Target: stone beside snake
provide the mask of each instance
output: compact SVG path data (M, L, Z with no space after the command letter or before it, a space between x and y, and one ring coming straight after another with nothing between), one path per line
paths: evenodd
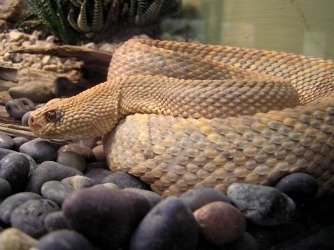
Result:
M334 191L334 61L319 59L279 52L180 42L137 39L131 39L114 52L109 69L107 81L70 98L52 100L31 114L29 124L36 135L45 138L80 139L103 135L107 159L111 170L125 171L138 177L150 185L153 190L165 196L178 195L191 188L205 186L225 191L230 184L236 182L244 182L265 185L273 185L277 180L290 173L299 172L308 173L316 178L320 187L318 195L328 194Z

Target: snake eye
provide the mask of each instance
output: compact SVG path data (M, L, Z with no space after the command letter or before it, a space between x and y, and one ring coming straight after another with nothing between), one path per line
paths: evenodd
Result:
M55 110L52 110L47 112L46 111L45 116L46 120L50 122L57 122L61 118L59 113Z

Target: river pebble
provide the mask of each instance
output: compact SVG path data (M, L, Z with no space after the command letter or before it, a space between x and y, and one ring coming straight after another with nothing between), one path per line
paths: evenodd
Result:
M27 157L26 157L22 154L9 154L4 157L0 162L0 178L7 180L10 184L14 193L19 191L23 191L28 181L28 179L30 172L30 163Z
M153 207L161 201L162 201L163 198L158 194L152 191L146 190L135 188L126 188L122 190L133 192L139 194L143 196L147 199L151 206L152 207Z
M65 230L67 229L63 230L59 230L54 232L49 233L41 238L37 244L37 248L40 250L93 250L95 249L87 239L81 234L75 231L71 230Z
M68 151L74 152L80 155L86 159L88 161L95 160L95 158L91 148L82 144L76 143L71 143L69 144L68 144L59 148L59 153L63 152Z
M0 178L0 202L1 202L11 194L12 190L10 183L7 180Z
M58 211L56 212L52 212L45 216L44 222L45 226L49 233L50 232L55 231L63 229L68 229L68 227L64 219L63 213L62 211Z
M115 190L104 187L99 188L79 189L70 194L65 200L62 206L66 223L71 228L81 233L98 246L103 246L109 249L117 249L121 247L125 247L128 243L132 234L142 219L150 209L150 203L142 196L129 191L119 190Z
M8 149L12 149L14 146L14 142L12 138L6 134L5 134L1 132L0 133L0 148Z
M21 145L19 149L19 151L26 154L31 156L37 163L41 163L45 161L48 161L56 159L58 154L58 146L52 143L48 140L43 139L39 138L36 138Z
M75 152L69 151L64 151L66 152L61 152L58 154L57 161L60 164L72 167L80 171L80 172L84 172L86 167L86 162L83 156L82 156Z
M92 151L94 155L96 160L99 161L104 161L106 160L106 156L103 145L99 145L95 147L92 150Z
M318 189L318 184L315 178L314 177L304 173L294 173L289 175L288 175L281 179L275 186L276 188L287 195L295 201L298 202L303 202L308 201L312 199L316 196Z
M195 219L200 227L200 232L202 236L210 242L216 245L221 245L235 241L240 238L241 238L246 228L246 221L242 213L236 208L230 204L219 201L217 202L213 202L203 206L194 212Z
M283 224L288 222L292 219L295 214L296 206L292 199L287 196L277 189L272 187L258 185L239 183L233 183L228 187L227 194L231 201L241 210L245 217L255 224L262 225L276 225Z
M97 184L96 182L89 178L84 176L72 176L70 177L64 178L61 182L69 186L70 186L75 189L91 187Z
M97 183L101 183L103 180L105 178L111 174L111 171L106 169L100 168L90 168L85 170L87 171L83 174L87 177L93 180Z
M29 139L22 137L17 137L13 138L14 145L14 149L17 150L18 150L21 145L29 141Z
M136 188L147 190L150 190L149 185L148 185L140 180L140 179L130 174L124 172L118 171L112 173L111 174L103 179L102 183L105 183L110 182L116 184L118 187L123 188L131 187Z
M45 183L44 183L41 188L41 193L43 197L51 200L55 202L60 206L68 195L73 191L74 191L74 188L59 181L49 181Z
M73 168L66 166L60 164L52 161L44 161L46 162L41 163L39 167L35 170L32 173L29 179L26 189L27 191L31 191L40 194L40 190L42 186L45 182L53 180L60 181L65 178L71 176L77 175L81 175L83 174L79 171Z
M44 220L47 214L59 210L59 206L54 202L50 200L44 199L38 199L36 200L30 200L21 205L14 210L11 215L11 220L12 226L21 230L34 238L38 238L42 236L47 233L47 230L44 223Z
M180 196L181 201L186 205L193 211L194 211L207 204L212 202L219 201L225 202L227 203L231 203L230 199L223 193L222 192L212 188L202 187L201 188L197 188L189 190L182 194Z
M36 246L38 242L38 241L27 234L18 229L14 228L9 228L0 233L0 249L3 250L29 250Z
M136 230L131 240L130 249L133 250L160 249L190 249L188 250L196 249L198 241L199 230L195 219L190 209L181 201L175 197L170 197L165 199L154 207L143 219Z
M22 117L21 122L22 126L28 126L28 120L30 116L30 115L32 112L33 111L29 111L25 113Z
M254 237L248 233L246 232L244 232L240 239L237 240L231 243L227 244L224 245L224 250L259 250L258 245Z
M11 222L10 218L12 213L15 209L29 200L39 199L43 198L39 195L34 193L28 192L22 192L10 196L5 199L0 205L0 217L1 221L9 225L11 224Z
M35 106L35 105L30 99L26 98L17 98L19 99L14 99L7 102L5 106L6 108L7 113L12 117L18 120L22 120L21 119L25 113L29 111L34 110Z

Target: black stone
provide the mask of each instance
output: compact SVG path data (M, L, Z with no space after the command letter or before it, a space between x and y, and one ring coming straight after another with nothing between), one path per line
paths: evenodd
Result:
M314 177L304 173L293 173L281 179L275 186L275 188L279 189L279 190L287 195L295 201L298 202L303 202L308 201L312 199L316 196L318 189L319 188L316 180Z
M0 160L1 160L6 156L12 154L16 154L23 155L29 160L30 168L30 173L35 169L37 168L37 164L36 163L32 157L26 154L20 153L17 152L12 150L0 148Z
M39 195L34 193L28 192L22 192L10 196L8 197L1 203L0 208L0 217L1 221L9 225L11 222L10 218L12 213L15 209L29 200L39 199L43 198Z
M38 199L36 200L30 200L21 205L14 210L11 215L11 221L12 227L17 228L35 238L39 238L48 232L45 226L44 221L46 215L52 212L58 211L59 209L58 205L54 202L50 200L44 199Z
M44 222L46 229L47 227L48 232L50 232L63 229L68 229L68 227L64 220L63 213L62 211L56 211L58 212L54 212L50 213L45 217Z
M104 187L85 189L79 189L71 193L65 200L62 206L66 223L72 229L81 233L98 246L102 246L108 249L117 249L122 247L126 248L131 236L141 220L150 209L150 205L146 199L142 196L129 191L119 190L115 190Z
M14 99L7 102L5 106L8 114L15 119L20 120L26 112L33 110L34 110L35 106L35 105L30 99L26 98L17 98L19 99Z
M0 133L0 148L8 149L12 149L14 146L14 142L12 138L6 134L5 134L1 132Z
M106 169L100 168L92 168L90 169L86 169L85 176L93 180L97 183L102 183L102 182L104 179L105 178L111 174L111 171Z
M68 195L73 191L75 190L70 186L58 181L49 181L45 183L44 183L41 188L41 193L43 197L51 200L55 202L60 206Z
M10 196L12 189L10 184L7 180L0 178L0 202L9 196Z
M28 123L29 118L31 113L33 112L31 111L26 112L22 117L21 120L21 124L24 126L29 126Z
M81 175L83 174L79 171L73 168L66 166L64 166L58 163L50 161L45 161L36 169L33 171L29 179L26 190L40 194L40 190L43 184L46 182L53 180L60 181L65 178L71 176L77 175Z
M258 245L256 241L253 236L246 232L244 232L243 236L235 242L227 244L224 245L224 250L259 250Z
M24 190L25 187L27 183L30 172L30 163L27 157L26 157L22 154L9 154L4 157L0 162L0 178L7 180L10 184L14 193L20 191Z
M151 206L152 207L153 207L157 204L162 200L162 197L158 194L152 191L146 190L135 188L125 188L124 191L128 191L133 192L139 194L143 196L147 199Z
M150 189L148 185L140 180L140 179L130 174L123 172L119 171L111 173L109 176L108 176L103 179L102 183L105 183L110 182L116 184L118 187L123 188L129 188L127 187L137 188L141 189L148 190Z
M18 150L21 145L29 141L30 141L30 140L24 137L16 137L14 138L13 139L14 145L14 149L17 150Z
M190 209L181 201L175 197L169 197L164 200L154 207L144 218L136 230L132 238L130 245L131 250L162 249L172 249L176 250L178 249L183 250L188 249L190 250L195 249L198 243L199 231L196 221Z
M64 229L65 230L60 230L53 232L47 234L40 239L37 245L37 249L42 250L93 250L95 249L91 244L84 236L77 232L72 230L68 230Z
M52 143L48 140L43 139L39 138L36 138L21 145L19 149L19 151L26 154L31 156L37 163L41 163L45 161L48 161L56 159L58 154L58 150L59 146Z
M60 164L72 167L80 171L81 172L85 172L86 162L84 158L84 157L75 152L69 151L63 151L58 154L57 161Z
M295 216L296 206L293 200L283 193L277 189L273 187L249 184L241 183L233 183L228 187L227 194L230 199L234 204L235 206L239 208L247 219L256 224L261 225L278 225L282 224L287 223Z
M197 188L189 190L179 196L180 200L186 205L193 211L194 211L207 204L212 202L219 201L220 201L231 204L231 202L229 198L223 193L222 192L212 188L204 187L200 187L202 188Z

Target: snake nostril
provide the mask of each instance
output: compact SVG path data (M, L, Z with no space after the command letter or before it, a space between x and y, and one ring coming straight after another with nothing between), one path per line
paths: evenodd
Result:
M33 117L31 114L28 120L28 122L29 126L30 126L34 125L35 121L34 115Z

